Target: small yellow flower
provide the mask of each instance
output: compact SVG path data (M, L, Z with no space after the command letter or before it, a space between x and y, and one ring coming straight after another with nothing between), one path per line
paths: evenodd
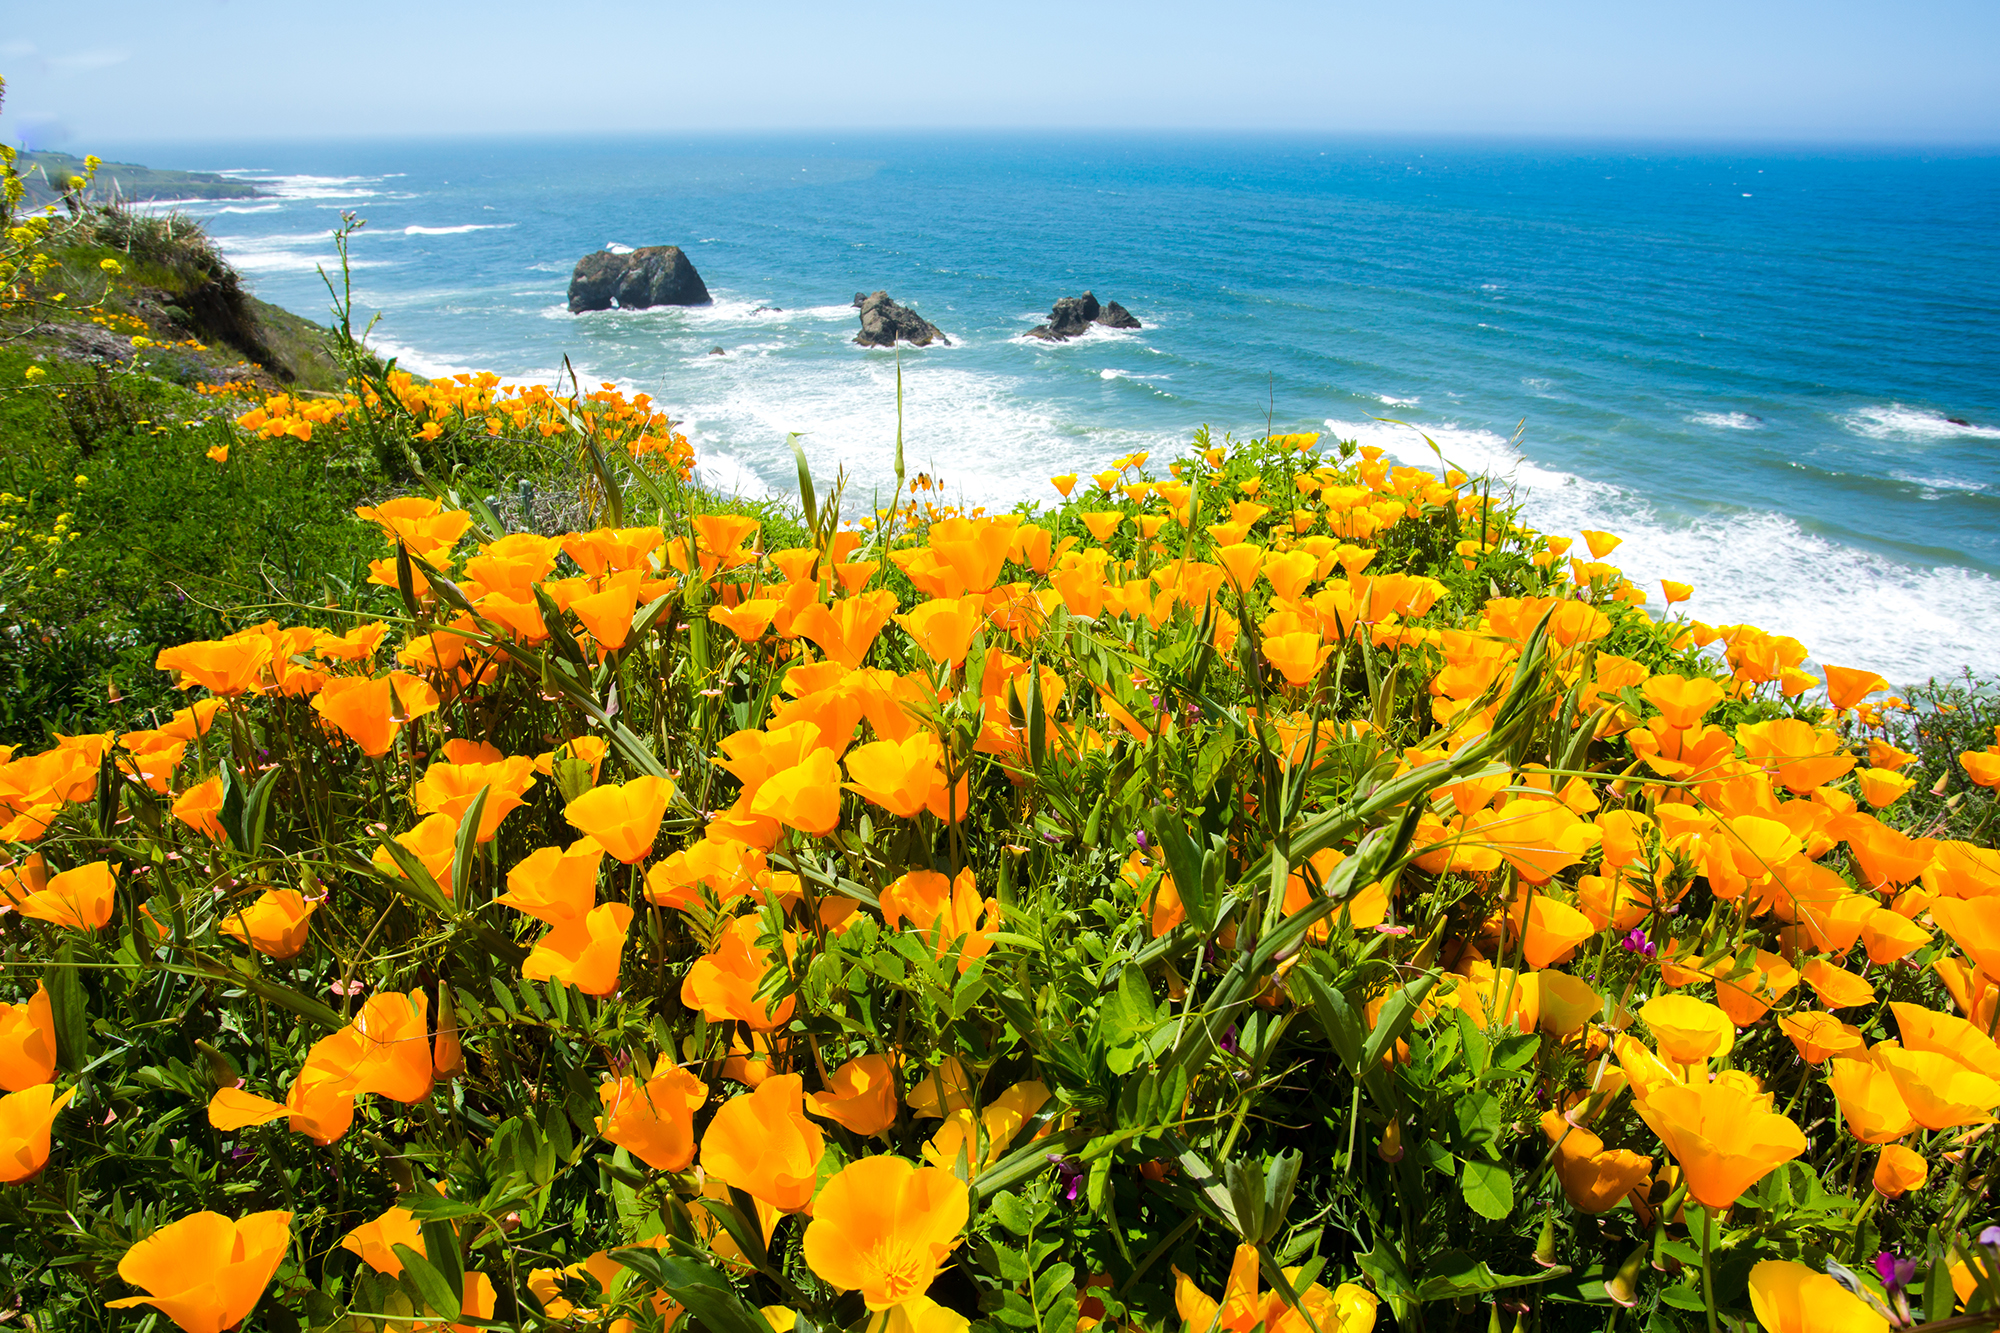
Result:
M106 258L100 262L99 268L106 273L114 276L122 274L122 265L114 258Z
M36 366L29 366L25 372L25 378L30 382L38 381L45 378L46 372L42 367Z

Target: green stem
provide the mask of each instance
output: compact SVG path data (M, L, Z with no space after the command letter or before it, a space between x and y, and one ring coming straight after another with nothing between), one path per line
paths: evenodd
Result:
M1711 1254L1712 1250L1714 1223L1714 1210L1703 1204L1702 1273L1703 1294L1708 1333L1719 1333L1713 1289Z

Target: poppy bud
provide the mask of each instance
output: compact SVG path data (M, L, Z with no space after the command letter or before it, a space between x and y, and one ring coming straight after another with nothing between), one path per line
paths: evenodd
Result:
M1385 1127L1378 1142L1377 1153L1382 1160L1392 1164L1400 1161L1404 1154L1400 1122L1392 1119Z
M240 1070L230 1056L202 1040L197 1040L194 1044L205 1060L209 1076L217 1088L233 1088L242 1085L242 1076Z
M1556 1239L1553 1210L1545 1213L1545 1220L1533 1256L1536 1263L1541 1267L1550 1268L1556 1266Z
M1637 1280L1648 1255L1649 1247L1643 1244L1634 1249L1621 1265L1614 1277L1604 1285L1608 1296L1624 1308L1632 1308L1637 1302Z

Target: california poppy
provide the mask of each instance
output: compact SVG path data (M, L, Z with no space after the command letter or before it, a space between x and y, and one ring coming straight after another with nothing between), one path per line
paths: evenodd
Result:
M946 1170L915 1166L900 1157L878 1156L853 1161L832 1177L821 1192L803 1239L804 1256L813 1273L839 1290L859 1290L868 1309L883 1312L924 1294L937 1276L969 1219L969 1192L966 1185Z
M795 996L787 995L773 1007L755 997L773 962L756 943L762 931L761 919L754 914L735 919L722 933L713 951L695 960L684 977L680 993L682 1004L703 1011L712 1022L743 1021L755 1031L769 1032L785 1025L795 1006Z
M427 1257L420 1224L413 1212L398 1206L392 1206L381 1215L350 1230L341 1240L340 1247L357 1255L374 1270L392 1277L400 1276L405 1266L393 1248L399 1244Z
M320 905L320 899L308 900L300 891L292 889L266 890L252 903L230 911L221 921L219 932L250 945L260 953L279 960L295 957L303 948L310 932L310 918Z
M1762 1260L1751 1269L1748 1280L1750 1301L1759 1324L1768 1333L1887 1333L1890 1324L1885 1317L1835 1279L1804 1264L1785 1260Z
M117 1266L120 1278L150 1294L107 1302L110 1309L154 1305L187 1333L219 1333L240 1323L256 1306L290 1244L291 1212L273 1211L251 1214L238 1221L207 1211L191 1214L160 1228L130 1248Z
M1374 1327L1379 1298L1359 1284L1341 1283L1331 1292L1317 1282L1298 1294L1298 1306L1293 1306L1275 1289L1260 1293L1258 1251L1253 1245L1238 1245L1220 1302L1201 1291L1187 1275L1174 1267L1175 1303L1185 1333L1249 1333L1260 1326L1269 1333L1368 1333ZM1287 1280L1295 1284L1301 1269L1285 1269Z
M1580 1211L1596 1215L1608 1212L1651 1176L1652 1158L1621 1149L1607 1151L1597 1135L1568 1123L1559 1113L1552 1111L1543 1114L1542 1127L1555 1146L1555 1171L1570 1203Z
M171 814L197 831L218 842L225 840L227 836L218 818L222 803L222 778L217 775L189 788L173 801Z
M15 1092L48 1082L53 1076L57 1053L52 1002L44 983L38 980L34 995L19 1004L0 1004L0 1090Z
M490 842L504 817L524 804L524 795L535 783L533 760L523 755L492 762L459 762L433 763L411 789L412 802L420 811L448 814L460 821L482 790L486 795L476 841Z
M1872 1179L1874 1190L1886 1198L1895 1199L1922 1187L1928 1178L1928 1164L1920 1154L1900 1144L1891 1144L1882 1147Z
M629 1076L604 1082L598 1090L605 1113L597 1121L598 1130L608 1141L622 1147L657 1170L684 1171L694 1157L693 1116L707 1098L707 1086L690 1071L671 1066L643 1084Z
M51 1150L51 1131L54 1118L77 1093L74 1088L58 1093L53 1083L42 1083L0 1097L0 1184L14 1184L33 1177L46 1163Z
M1691 1065L1704 1060L1729 1054L1735 1044L1735 1027L1721 1008L1689 996L1670 994L1653 999L1637 1011L1637 1015L1653 1032L1661 1054L1681 1065Z
M833 1120L852 1133L865 1136L881 1133L894 1124L897 1114L894 1072L888 1056L869 1054L850 1059L830 1073L826 1091L810 1094L807 1099L807 1110L813 1115Z
M700 1142L703 1169L784 1213L801 1211L813 1202L819 1162L824 1150L824 1138L818 1127L804 1117L801 1075L771 1075L756 1090L733 1098L717 1110Z
M17 907L23 917L47 921L71 929L93 932L109 922L115 902L115 875L108 861L97 861L50 877L43 889L29 894L18 902Z
M1733 1081L1719 1080L1694 1086L1675 1083L1655 1084L1635 1101L1640 1116L1658 1134L1679 1165L1692 1198L1714 1209L1731 1205L1742 1192L1778 1166L1805 1152L1809 1144L1794 1121L1769 1109L1769 1096L1754 1095Z
M621 863L634 864L650 856L667 806L673 794L673 784L666 778L642 775L621 785L596 787L566 804L563 814L570 824L589 836Z

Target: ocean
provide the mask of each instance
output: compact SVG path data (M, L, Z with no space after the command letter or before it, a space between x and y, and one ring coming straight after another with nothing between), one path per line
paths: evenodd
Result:
M226 171L263 182L269 199L189 204L262 298L324 319L331 230L344 210L368 220L353 244L357 305L380 315L374 345L427 376L472 369L549 382L567 357L583 380L647 392L686 423L707 479L727 489L789 491L795 431L822 481L844 467L853 512L892 485L898 355L855 345L854 293L885 289L944 329L953 345L900 351L906 460L973 504L1050 497L1049 474L1091 470L1132 449L1174 450L1201 424L1238 437L1316 430L1380 445L1408 462L1490 472L1522 490L1529 520L1551 533L1603 528L1625 538L1612 559L1655 594L1662 577L1694 584L1693 617L1797 635L1821 662L1874 669L1901 685L1962 669L2000 675L2000 156L1957 153L1280 137L807 137L109 146L148 165ZM716 298L712 307L567 314L566 285L575 260L600 246L682 245ZM1088 290L1126 306L1144 326L1051 345L1023 337L1057 298Z

